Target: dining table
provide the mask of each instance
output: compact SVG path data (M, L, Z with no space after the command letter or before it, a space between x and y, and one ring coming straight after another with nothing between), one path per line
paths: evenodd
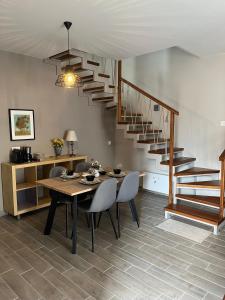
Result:
M51 202L49 208L48 215L44 231L44 235L50 235L52 227L58 202L58 194L63 195L62 194L66 195L66 198L69 198L72 204L72 214L73 218L72 227L72 254L76 254L77 250L77 201L79 195L89 193L93 193L98 187L100 183L112 177L107 174L98 176L99 183L89 185L81 183L82 173L79 178L71 179L64 179L60 177L50 178L39 180L36 181L37 185L47 188L52 192L50 194L51 198ZM122 182L124 177L116 177L119 186ZM139 175L140 179L143 179L145 173L140 171ZM143 187L143 181L144 180L140 180L140 187ZM131 171L125 171L125 174L127 174Z

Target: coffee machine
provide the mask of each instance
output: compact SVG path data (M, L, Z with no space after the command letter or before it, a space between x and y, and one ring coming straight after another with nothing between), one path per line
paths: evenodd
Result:
M30 146L26 146L22 148L24 160L24 162L31 162L32 160L32 155L31 148Z
M12 150L10 154L10 162L15 163L20 163L31 162L32 160L32 154L31 147L29 146L26 146L18 148Z

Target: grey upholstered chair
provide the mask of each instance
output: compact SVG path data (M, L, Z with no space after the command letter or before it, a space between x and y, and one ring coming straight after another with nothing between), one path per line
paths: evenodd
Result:
M131 211L133 219L136 221L138 228L139 226L139 220L136 208L134 199L138 193L139 185L139 172L134 171L136 172L131 172L127 175L125 177L121 185L116 199L117 213L118 233L119 238L120 236L120 217L119 204L127 202L129 204Z
M92 252L94 252L94 228L95 230L94 221L94 214L97 213L103 212L107 212L109 216L111 222L116 238L118 238L116 230L110 210L110 209L115 202L116 198L117 188L117 180L114 178L110 179L107 179L101 183L96 191L92 201L78 202L78 207L86 213L90 214L91 224L92 248Z
M71 206L71 199L70 197L65 195L58 192L52 191L49 192L52 193L57 193L57 196L59 200L59 203L62 203L66 205L66 237L68 237L68 230L69 210L69 206ZM52 167L49 174L49 178L59 177L60 176L64 173L66 172L66 168L62 166L54 166L56 167Z
M89 162L81 162L77 164L75 170L77 173L86 172L90 169L91 165Z

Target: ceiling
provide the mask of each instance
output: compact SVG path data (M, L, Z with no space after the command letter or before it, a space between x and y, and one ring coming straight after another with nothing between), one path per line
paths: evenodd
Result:
M175 46L179 47L198 56L205 56L225 52L225 0L219 0L93 0L0 0L0 49L40 58L44 58L66 49L67 45L65 28L61 25L66 20L74 22L71 31L71 47L102 56L121 58L139 55Z

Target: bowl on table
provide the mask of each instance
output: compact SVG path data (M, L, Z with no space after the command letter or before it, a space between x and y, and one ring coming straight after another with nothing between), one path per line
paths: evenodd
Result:
M86 180L90 182L93 181L94 181L95 177L95 175L87 175L86 178Z
M121 173L121 169L115 168L117 169L113 169L114 173L117 175L119 175Z
M99 173L101 175L105 175L107 172L104 170L100 170Z

